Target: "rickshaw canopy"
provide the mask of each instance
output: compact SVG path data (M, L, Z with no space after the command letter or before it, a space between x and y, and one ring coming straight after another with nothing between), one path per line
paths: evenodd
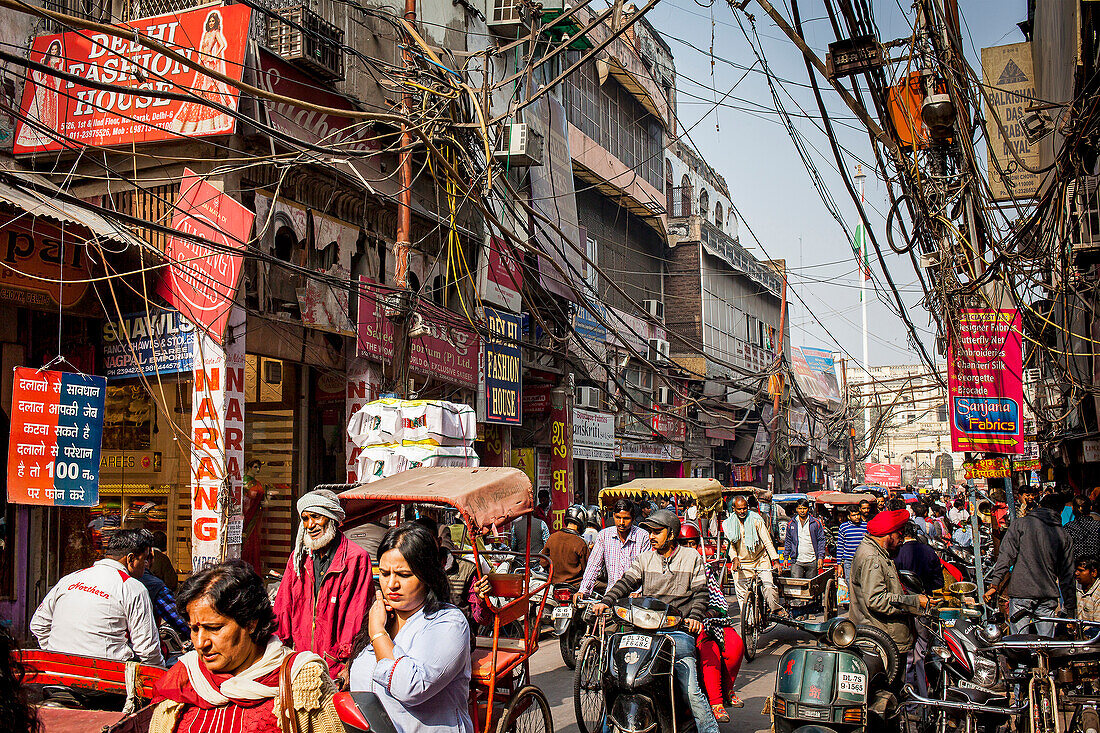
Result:
M809 500L809 495L804 493L791 493L789 494L779 494L773 495L772 502L777 504L792 503L805 499L805 500Z
M410 469L370 483L355 486L338 494L347 514L344 525L349 527L377 519L392 512L401 504L417 503L442 505L457 509L472 534L483 535L504 527L509 522L532 511L534 504L531 480L522 470L509 467L423 467Z
M884 496L889 493L886 487L879 485L864 484L855 486L852 490L855 493L871 493L876 495L874 496Z
M868 493L826 492L817 496L815 502L819 503L837 506L853 505L865 500L875 503L877 499L875 495Z
M601 508L606 508L607 504L618 498L639 499L646 498L667 499L673 497L689 497L694 499L703 512L713 511L721 503L723 485L713 478L641 478L613 487L606 488L600 491L598 498Z

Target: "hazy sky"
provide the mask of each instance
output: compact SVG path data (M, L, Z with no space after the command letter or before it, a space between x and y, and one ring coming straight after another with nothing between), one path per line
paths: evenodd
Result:
M759 258L786 258L790 272L790 319L792 343L845 351L862 360L861 311L856 262L844 231L827 210L776 111L767 80L728 3L717 0L709 7L694 0L662 0L647 16L673 49L678 75L678 112L681 123L710 164L726 178L734 201L747 225L740 230L742 244L753 245L750 227L764 246L753 250ZM825 186L851 228L858 221L855 208L843 185L819 119L805 117L818 114L801 54L754 1L745 8L755 19L764 58L780 84L776 88ZM1015 24L1025 18L1026 0L959 0L964 20L963 37L968 59L980 74L980 48L1025 40ZM919 358L908 344L904 323L879 300L891 298L885 288L877 294L868 286L869 353L871 365L917 362ZM849 167L872 158L867 136L837 95L819 78L825 101L842 145L857 157L845 154ZM918 304L920 290L909 258L886 255L890 271L908 303L910 317L924 336L930 354L934 347L928 313ZM912 35L909 4L896 0L872 0L882 42ZM804 0L798 4L809 44L823 57L828 42L835 40L821 0ZM884 217L888 207L884 185L870 174L865 185L869 216L884 249ZM790 19L789 4L783 0L771 0ZM753 30L743 13L739 14L751 39ZM881 280L881 271L872 253L874 274ZM711 67L712 27L715 62Z

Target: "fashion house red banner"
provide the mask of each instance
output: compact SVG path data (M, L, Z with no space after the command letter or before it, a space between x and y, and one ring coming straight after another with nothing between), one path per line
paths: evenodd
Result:
M24 88L14 146L15 154L42 152L82 146L107 146L233 133L239 93L235 87L203 72L208 69L240 82L251 14L247 4L224 6L207 6L193 11L136 20L122 27L151 38L193 62L186 65L132 38L121 38L87 30L35 37L29 57L33 64ZM163 98L149 93L169 93L187 96L187 100Z

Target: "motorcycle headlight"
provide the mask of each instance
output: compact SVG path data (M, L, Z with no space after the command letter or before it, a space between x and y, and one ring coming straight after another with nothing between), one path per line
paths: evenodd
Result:
M635 606L623 607L620 606L615 609L616 615L624 621L644 630L656 630L662 628L662 621L664 614L660 612Z
M831 644L838 648L846 648L852 645L856 639L857 633L856 625L847 619L841 618L833 622L830 626L828 632L828 637Z
M974 660L974 669L973 678L975 683L984 686L991 686L996 682L998 674L998 665L994 662L979 656L975 655Z

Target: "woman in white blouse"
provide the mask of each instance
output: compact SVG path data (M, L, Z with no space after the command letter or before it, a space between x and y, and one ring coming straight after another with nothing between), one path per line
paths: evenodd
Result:
M469 625L463 613L449 603L449 586L441 565L436 540L423 525L407 522L387 531L378 549L380 595L369 610L366 623L358 638L350 671L350 689L376 693L399 733L424 733L450 731L473 733L473 725L468 708L471 670Z

